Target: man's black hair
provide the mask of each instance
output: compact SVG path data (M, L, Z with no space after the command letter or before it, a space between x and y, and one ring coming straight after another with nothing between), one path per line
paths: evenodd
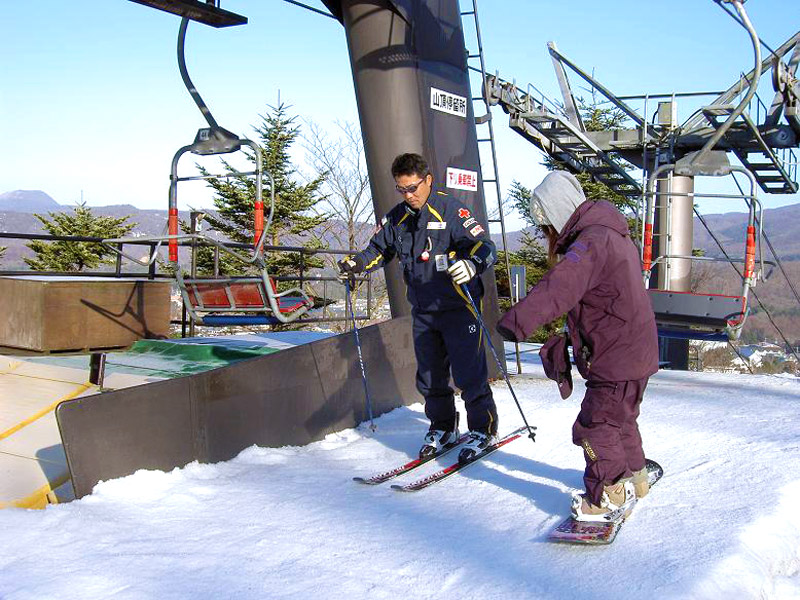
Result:
M430 172L429 165L421 155L413 153L405 153L396 157L392 163L391 172L393 177L416 174L422 177L427 176Z

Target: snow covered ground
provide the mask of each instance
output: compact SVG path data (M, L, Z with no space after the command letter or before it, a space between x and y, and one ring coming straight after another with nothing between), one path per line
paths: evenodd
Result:
M611 547L574 547L546 543L545 536L568 511L570 489L581 487L582 452L570 444L570 430L584 389L580 381L571 400L561 401L554 385L544 378L534 352L526 352L525 373L512 379L529 421L539 427L536 444L524 438L453 478L417 493L399 494L385 486L367 487L352 482L350 477L397 465L415 452L426 425L421 406L403 407L377 420L378 431L348 430L306 447L250 448L229 462L211 465L192 464L168 473L147 471L97 485L92 496L41 511L0 510L0 599L15 600L50 598L123 599L241 598L570 599L615 598L800 599L800 378L661 371L651 380L640 421L646 452L665 467L665 477L639 505ZM521 419L504 383L494 385L503 431L518 427Z

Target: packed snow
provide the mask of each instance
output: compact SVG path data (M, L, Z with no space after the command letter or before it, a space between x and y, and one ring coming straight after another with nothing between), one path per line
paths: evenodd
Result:
M554 384L546 380L532 348L524 352L524 373L511 378L528 420L539 428L535 444L525 437L452 478L417 493L400 494L382 486L362 486L351 478L396 466L415 454L426 426L421 404L399 409L377 419L375 434L364 428L342 431L306 447L248 448L232 461L211 465L193 463L170 472L145 471L101 484L86 498L40 511L0 510L0 599L15 600L50 598L107 599L251 598L566 599L590 598L800 599L800 378L662 371L650 380L640 420L647 455L664 465L665 476L639 504L611 546L581 547L547 543L546 535L568 512L571 491L582 486L582 452L569 441L584 386L579 380L571 400L561 400ZM518 427L522 421L504 381L493 384L503 431ZM400 480L405 482L434 469L431 465Z

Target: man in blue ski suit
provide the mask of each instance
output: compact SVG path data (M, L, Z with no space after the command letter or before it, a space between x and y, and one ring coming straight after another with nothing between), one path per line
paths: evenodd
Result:
M416 386L425 399L425 412L431 424L419 454L423 457L434 454L458 439L458 421L453 390L449 384L450 372L465 404L470 435L459 456L462 461L468 460L496 439L497 413L488 378L483 336L476 314L461 286L465 283L478 308L483 294L483 286L479 275L496 263L496 248L485 228L461 202L433 188L433 177L424 158L416 154L402 154L393 161L392 171L397 191L405 198L383 218L365 250L341 261L338 266L343 276L376 270L396 256L402 264L408 299L412 306L414 348L418 365Z

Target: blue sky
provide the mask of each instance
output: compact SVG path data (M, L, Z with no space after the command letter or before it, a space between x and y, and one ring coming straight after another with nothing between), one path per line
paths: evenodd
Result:
M90 205L131 204L141 208L166 208L169 166L176 149L192 141L203 120L180 80L176 59L177 17L124 0L41 0L5 4L0 42L3 75L0 81L0 192L21 189L42 189L64 205L84 198ZM530 82L554 99L560 98L546 43L554 39L563 53L619 95L725 89L753 64L748 34L710 0L621 0L611 3L582 0L481 0L478 5L488 68L520 84ZM240 135L252 136L252 127L280 96L296 114L330 128L336 119L357 122L357 112L343 28L337 22L278 0L225 0L223 7L249 16L249 25L219 30L192 23L187 36L187 62L190 75L220 124ZM506 190L514 178L534 187L543 175L540 152L508 129L504 113L495 108L501 183ZM800 0L756 0L745 5L758 33L775 48L800 28ZM762 197L767 208L800 202L796 195ZM719 203L703 207L704 212L740 211L742 207ZM686 117L699 106L687 100L679 106L679 116ZM760 91L766 103L773 97L767 77ZM322 8L321 1L308 0L309 4ZM298 146L295 155L302 161L303 151Z

